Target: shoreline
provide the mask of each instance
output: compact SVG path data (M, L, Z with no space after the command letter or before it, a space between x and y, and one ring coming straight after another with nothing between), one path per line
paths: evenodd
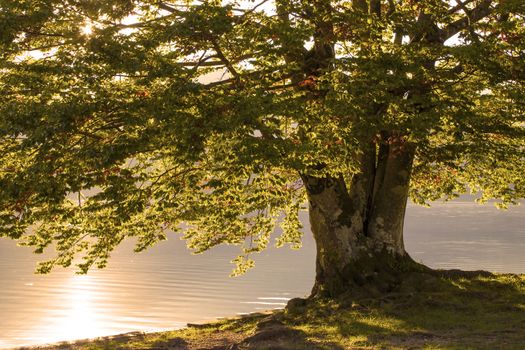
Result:
M190 328L195 329L204 328L208 328L210 325L226 321L242 320L248 318L268 316L276 312L282 311L282 309L274 309L270 310L266 310L253 312L235 316L218 317L218 318L186 323L186 325L179 328L166 328L161 330L145 331L132 331L108 335L97 336L88 338L83 338L68 340L62 340L45 343L2 348L0 350L25 350L48 349L61 349L67 347L73 346L75 347L98 342L123 341L131 341L134 339L170 332L176 332Z
M525 274L456 274L452 272L439 277L427 277L405 285L400 290L373 298L303 301L299 300L286 310L273 310L209 322L189 324L183 329L160 332L134 332L105 337L50 344L13 348L33 350L128 350L261 350L265 349L286 350L306 350L383 349L395 350L416 349L495 349L524 350L525 343Z

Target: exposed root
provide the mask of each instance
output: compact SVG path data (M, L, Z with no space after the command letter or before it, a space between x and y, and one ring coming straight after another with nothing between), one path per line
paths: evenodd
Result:
M347 270L347 276L337 281L336 289L334 282L327 284L317 280L310 296L306 299L294 298L287 303L286 311L293 313L301 313L311 304L321 300L335 300L344 305L349 305L356 301L367 299L375 299L379 300L400 295L409 295L439 290L447 285L446 279L486 277L494 277L492 273L485 271L435 270L414 261L408 255L400 259L389 256L365 258L355 263L352 268Z

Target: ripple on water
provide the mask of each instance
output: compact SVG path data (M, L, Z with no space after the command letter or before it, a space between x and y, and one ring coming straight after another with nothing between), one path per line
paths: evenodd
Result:
M0 317L0 348L93 337L132 331L148 331L180 328L187 323L275 308L282 308L290 298L307 294L313 282L315 251L312 236L305 235L303 250L273 249L256 257L257 267L241 278L228 278L232 266L229 262L238 252L238 248L220 247L206 254L195 256L188 253L179 239L172 239L141 254L134 254L130 243L124 244L113 256L107 269L93 272L86 276L76 276L70 271L58 271L46 276L33 275L35 259L27 249L16 247L13 242L0 238L0 276L2 283L0 290L0 315L9 317ZM415 259L437 268L485 269L495 271L525 273L525 208L521 206L502 213L489 205L484 207L470 203L454 202L434 205L431 209L409 206L406 219L406 248ZM304 212L301 216L307 231L309 226Z

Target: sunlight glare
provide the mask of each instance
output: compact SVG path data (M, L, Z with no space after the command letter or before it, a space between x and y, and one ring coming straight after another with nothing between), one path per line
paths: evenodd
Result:
M63 310L59 310L63 317L59 317L53 318L59 322L51 322L47 324L48 332L48 338L44 341L49 342L63 341L89 338L107 334L108 332L98 318L95 306L96 283L92 280L92 276L86 275L74 275L69 281L63 302Z
M82 34L86 36L88 36L92 34L93 30L93 25L90 23L86 23L81 29Z

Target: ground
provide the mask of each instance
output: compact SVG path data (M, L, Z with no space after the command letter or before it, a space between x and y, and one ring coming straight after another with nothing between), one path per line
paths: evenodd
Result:
M187 328L168 332L144 334L140 333L32 348L46 350L84 349L89 350L197 350L287 350L393 349L525 349L525 275L493 274L484 272L438 271L432 275L427 274L415 275L409 278L394 291L380 296L355 298L346 296L335 300L319 300L307 301L300 299L293 300L286 310L260 314L201 325L191 325Z

